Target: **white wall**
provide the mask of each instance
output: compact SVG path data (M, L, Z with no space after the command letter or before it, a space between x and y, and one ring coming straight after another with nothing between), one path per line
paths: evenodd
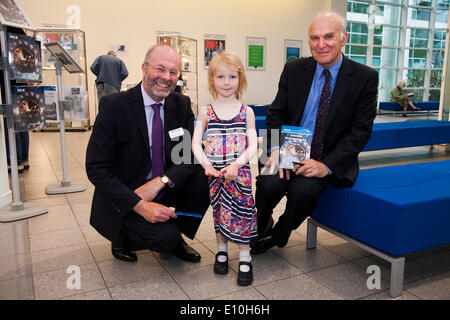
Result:
M17 0L34 25L39 28L43 23L52 24L66 24L69 15L66 11L71 4L81 7L81 28L86 34L87 60L88 67L98 55L107 53L110 43L126 45L126 53L121 56L131 73L125 82L138 83L141 79L141 64L148 47L156 43L156 31L181 32L181 35L198 40L199 90L199 106L212 101L206 88L207 74L203 67L203 34L227 35L226 49L237 53L245 64L245 45L247 36L265 37L267 42L266 71L247 71L249 86L243 98L243 102L250 104L266 104L271 103L276 94L278 81L284 62L283 57L284 39L294 39L303 40L303 56L310 55L307 40L308 23L316 14L336 8L336 4L346 0L284 0L280 1L268 0L231 0L223 1L201 0L128 0ZM88 70L91 124L95 118L94 111L94 86L95 76Z

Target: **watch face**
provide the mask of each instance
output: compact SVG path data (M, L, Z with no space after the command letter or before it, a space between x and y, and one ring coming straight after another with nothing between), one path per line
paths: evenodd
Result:
M164 184L167 184L168 182L168 177L164 176L162 176L161 179Z

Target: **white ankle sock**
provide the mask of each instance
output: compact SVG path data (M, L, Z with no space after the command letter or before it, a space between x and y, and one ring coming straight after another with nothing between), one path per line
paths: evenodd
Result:
M227 252L228 248L228 243L219 243L218 241L217 245L218 247L218 251ZM221 262L226 262L227 260L227 256L223 255L219 255L217 258L218 261Z
M240 250L239 253L240 257L240 261L251 262L251 260L250 249L246 249L244 250ZM240 271L244 272L248 272L250 269L251 268L247 265L240 265Z

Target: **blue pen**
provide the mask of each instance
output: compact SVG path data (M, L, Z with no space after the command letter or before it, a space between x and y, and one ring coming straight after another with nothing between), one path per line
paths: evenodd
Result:
M178 216L190 216L198 218L202 218L203 217L202 215L198 213L188 212L176 212L174 213Z

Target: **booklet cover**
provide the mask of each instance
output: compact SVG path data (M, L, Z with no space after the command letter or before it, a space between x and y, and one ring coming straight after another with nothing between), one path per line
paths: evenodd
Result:
M34 38L23 35L8 33L7 41L8 51L8 62L10 66L11 74L11 79L24 82L42 82L42 64L40 46L40 42L35 40Z
M13 107L13 111L15 130L17 132L42 129L45 124L44 97L43 88L39 87L20 86L18 87L12 87Z
M309 129L301 127L291 126L282 126L281 133L281 144L280 151L279 168L284 169L293 169L295 163L298 163L303 160L310 158L310 154L313 131Z

